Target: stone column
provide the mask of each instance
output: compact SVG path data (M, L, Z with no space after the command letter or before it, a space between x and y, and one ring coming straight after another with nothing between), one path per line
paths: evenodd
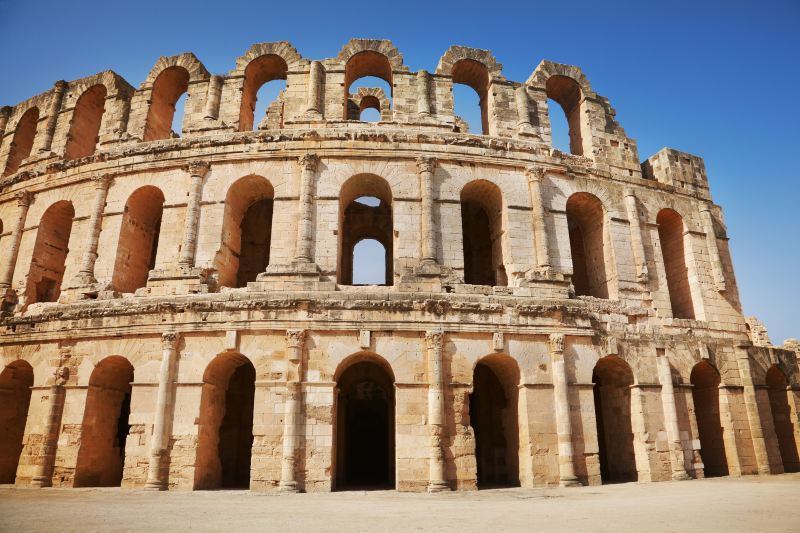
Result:
M323 72L323 67L319 60L310 62L309 73L307 103L307 113L323 115L324 108L322 98Z
M656 359L658 375L661 386L661 396L667 435L670 442L670 458L672 477L673 481L690 479L685 469L684 452L680 436L673 381L669 359L662 353L657 355Z
M164 472L165 460L169 453L169 448L172 419L174 415L174 408L173 399L176 365L178 354L179 333L162 333L162 357L160 369L154 423L150 451L150 455L145 490L166 490L168 483L168 473Z
M633 252L637 275L637 281L642 282L647 282L649 277L644 246L642 238L640 220L637 205L637 201L632 188L625 188L624 193L624 201L630 226L630 230Z
M58 440L63 412L65 396L65 385L69 375L68 369L62 366L56 369L54 382L49 391L47 417L43 438L40 462L37 466L35 474L31 481L32 485L40 488L52 486L52 480Z
M436 238L434 211L433 175L436 164L436 159L425 157L420 157L416 160L420 177L422 204L422 229L421 258L423 263L436 263L436 252L438 245Z
M569 399L569 392L564 357L564 334L550 334L549 342L552 370L558 449L559 483L562 487L580 486L581 484L575 474L573 458L574 454L572 439L572 429Z
M191 179L189 191L189 196L186 213L184 227L184 232L179 260L179 266L189 268L194 267L202 193L203 184L203 180L210 167L210 163L200 160L189 162L188 169Z
M313 199L315 180L315 174L319 161L318 157L312 153L308 153L300 157L299 161L302 169L299 197L299 219L298 223L295 256L294 261L308 263L312 262L313 232Z
M220 103L221 92L223 81L222 77L218 75L214 75L209 78L207 97L204 112L204 118L214 120L218 119Z
M449 489L445 476L445 459L442 441L444 434L444 403L445 389L442 354L443 344L443 332L440 328L426 332L427 358L429 379L428 398L428 424L430 435L431 455L430 459L428 492L441 492Z
M10 117L12 108L9 106L2 106L0 109L0 147L2 147L5 131L8 121Z
M743 387L744 399L746 410L757 467L760 475L769 475L771 472L769 464L769 460L764 435L764 431L758 408L756 394L750 364L749 353L746 346L740 346L736 348L736 357Z
M11 246L5 255L1 264L0 273L0 291L11 288L15 267L28 210L33 199L33 195L27 191L19 191L15 195L19 209L17 217L13 224L11 232Z
M51 148L54 133L64 94L67 87L67 81L60 80L55 83L48 110L48 115L42 142L39 152L42 153L49 152Z
M429 91L430 93L430 74L425 70L419 70L417 73L417 90L418 94L417 109L417 113L419 117L431 117L431 105Z
M286 394L284 417L281 475L279 490L283 492L298 492L298 485L295 473L297 455L299 447L300 427L299 422L302 415L301 389L302 373L302 353L307 331L299 329L286 331L287 357L290 364L290 368L287 373Z
M726 290L726 281L722 265L711 213L709 204L701 204L700 211L703 227L706 237L706 242L709 256L712 266L712 270L716 288L721 292Z
M541 187L541 183L544 177L544 170L537 167L527 167L526 174L528 178L533 215L533 220L537 267L541 269L545 270L550 268L548 240L545 219L545 213L544 202Z
M108 191L112 178L109 174L105 174L93 178L95 193L94 202L89 221L89 227L88 238L85 246L85 250L80 269L78 274L71 284L73 287L83 287L92 285L97 282L94 276L94 268L98 256L97 252L102 223L102 218L106 203Z
M515 90L515 98L518 115L518 122L517 124L518 132L521 132L532 127L530 120L530 115L529 100L526 86L522 85Z

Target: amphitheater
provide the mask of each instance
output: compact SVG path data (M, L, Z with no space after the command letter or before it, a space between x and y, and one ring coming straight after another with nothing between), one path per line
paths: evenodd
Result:
M721 208L713 203L702 158L666 147L640 164L636 144L615 120L615 111L578 68L543 60L524 83L508 81L490 51L452 46L432 71L411 71L390 41L352 39L335 58L309 61L285 41L252 45L227 75L212 75L192 53L160 58L137 90L111 70L71 82L57 81L51 90L0 111L0 355L0 484L70 487L112 486L181 490L228 488L308 492L380 487L408 491L472 490L492 486L572 486L800 471L800 343L773 346L762 325L742 313ZM377 241L384 253L385 284L355 284L356 246L364 240ZM471 87L479 96L482 134L471 133L454 111L454 83ZM549 104L567 117L571 154L553 149ZM263 117L253 116L259 88L273 79L287 84ZM367 75L385 80L390 91L351 86ZM187 93L180 133L171 131L176 102ZM367 108L381 114L377 123L360 120Z

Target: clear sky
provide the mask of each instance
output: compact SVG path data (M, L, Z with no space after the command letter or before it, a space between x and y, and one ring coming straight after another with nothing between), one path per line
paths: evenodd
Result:
M434 70L439 58L452 43L493 50L508 80L524 81L542 58L581 66L596 91L609 98L626 133L637 140L641 160L667 145L705 158L714 200L723 206L745 314L759 316L768 326L773 342L800 335L800 226L798 219L800 184L797 157L800 152L800 108L792 92L800 86L800 4L799 0L626 2L445 1L345 2L279 1L176 2L28 1L0 0L0 105L13 104L50 88L56 79L75 79L111 68L138 87L159 56L191 51L215 74L232 70L236 58L255 42L288 40L307 58L332 58L351 37L390 38L401 51L409 68Z

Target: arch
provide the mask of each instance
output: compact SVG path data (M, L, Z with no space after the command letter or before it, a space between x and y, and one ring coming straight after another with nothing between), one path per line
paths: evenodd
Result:
M395 488L395 421L394 376L388 363L377 354L362 352L349 357L339 365L335 374L337 386L335 429L335 469L334 488L338 490L361 489Z
M160 72L153 82L143 138L144 142L172 138L172 124L177 102L183 94L187 92L190 80L190 72L185 68L177 65L166 68Z
M90 87L83 92L76 102L66 144L64 159L71 160L89 156L94 153L97 144L106 102L107 90L105 84L99 83Z
M724 430L721 423L719 389L721 378L716 368L706 361L701 361L692 368L690 376L690 382L693 386L692 395L699 438L701 446L700 453L704 467L705 477L725 476L729 474L724 438Z
M375 87L359 87L356 93L349 95L348 108L348 120L363 120L362 113L367 109L373 109L377 111L379 115L378 121L388 121L392 119L391 103L390 99L386 96L383 89Z
M570 196L566 203L566 212L573 269L572 282L577 296L584 295L600 298L609 298L610 262L610 245L605 226L605 210L601 201L591 193L577 192Z
M0 484L14 483L21 453L23 448L23 440L31 396L31 388L34 378L33 369L29 363L23 360L16 360L5 366L0 375Z
M570 153L580 156L584 155L584 144L581 119L584 96L580 86L573 78L562 75L551 75L545 83L545 91L548 99L552 100L559 104L564 113L568 124Z
M134 368L126 358L121 356L108 356L95 366L90 377L81 429L81 440L76 464L74 482L74 487L86 487L121 486L125 460L125 447L130 428L129 421L131 401L131 384L134 378Z
M505 354L492 354L477 361L473 370L473 390L469 397L469 421L475 436L475 451L478 489L496 486L519 486L519 435L518 390L520 379L519 367L514 359Z
M489 115L488 100L490 80L489 72L486 66L481 62L471 59L459 59L453 66L451 71L453 84L462 84L471 87L478 95L481 119L481 130L484 135L489 134Z
M602 483L637 481L638 475L635 461L634 440L631 418L631 395L630 388L634 383L632 369L625 361L613 354L599 359L593 370L592 379L594 385L594 398L601 477Z
M252 131L254 123L254 116L257 99L257 93L262 86L270 81L287 79L288 65L282 57L274 54L266 54L252 60L244 70L244 80L239 118L239 131Z
M792 415L792 410L789 403L788 395L792 393L786 376L778 366L772 365L767 371L765 380L767 385L776 436L784 469L784 472L800 472L800 459L796 434L796 422Z
M502 192L496 184L480 179L467 183L460 192L464 264L464 281L469 284L496 286L506 286L508 282L504 264L504 239L505 227Z
M31 107L23 114L17 123L7 158L3 176L7 176L17 172L22 162L30 156L35 136L39 118L39 109L36 107Z
M674 318L695 319L695 314L689 279L684 246L686 230L683 217L672 209L666 208L659 211L656 219L665 272L672 311Z
M258 274L265 271L269 263L273 212L274 187L266 178L258 175L249 175L239 179L230 186L226 195L222 226L221 247L215 256L214 264L219 276L219 285L229 287L245 287L249 281L255 281Z
M385 285L393 285L393 227L392 192L389 184L385 179L373 174L359 174L348 179L340 188L339 223L339 246L338 283L344 285L353 285L353 252L357 243L364 239L372 239L378 241L385 249ZM358 200L373 197L378 201Z
M351 85L360 78L371 76L384 80L389 85L389 93L388 97L390 108L394 90L393 79L393 67L388 57L384 54L378 51L372 50L364 50L354 54L348 58L345 64L344 97L344 118L348 119L350 115L349 109Z
M255 393L255 367L247 357L237 352L226 352L216 356L207 366L203 379L198 427L198 442L195 468L194 489L250 488L250 469L253 439L253 417Z
M60 294L65 269L71 230L75 212L71 202L62 200L55 203L48 208L41 217L32 254L26 285L26 303L47 302L56 302Z
M150 270L155 267L165 197L161 190L153 186L145 186L136 190L131 194L126 203L119 235L115 264L112 279L112 285L115 290L125 293L133 293L136 289L146 286Z

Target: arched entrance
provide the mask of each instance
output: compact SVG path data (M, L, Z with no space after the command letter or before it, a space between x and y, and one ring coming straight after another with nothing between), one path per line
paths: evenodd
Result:
M727 476L729 473L720 415L719 393L720 375L712 365L705 361L700 361L692 370L690 377L691 384L693 385L692 394L699 437L701 445L700 453L704 466L704 477Z
M23 439L30 401L33 382L33 370L28 362L21 360L17 360L6 366L0 374L0 483L14 483L19 460L23 445Z
M77 459L74 482L74 487L93 487L120 486L122 481L125 455L125 447L130 427L129 422L131 399L131 386L134 376L134 368L126 358L119 356L111 356L102 360L95 368L90 377L81 432L81 443Z
M210 489L227 488L248 489L250 484L250 468L253 437L253 417L255 390L255 368L248 358L238 353L225 353L217 356L208 366L204 374L200 408L200 416L197 454L195 464L195 489Z
M374 356L365 356L347 366L337 380L338 387L336 429L336 469L335 488L340 490L357 489L392 489L395 483L394 379L386 363Z
M595 410L599 451L601 477L602 483L613 483L637 481L638 475L635 460L631 419L631 396L630 387L633 383L633 374L627 363L615 356L606 356L598 361L593 372Z
M519 438L518 399L519 371L516 362L508 355L491 355L480 360L475 367L473 375L473 391L469 397L469 407L470 423L475 435L475 451L478 488L505 486L519 486Z
M800 472L800 461L795 434L795 428L792 418L791 410L788 400L787 391L789 384L784 374L778 367L773 365L766 373L766 383L768 389L776 436L785 472Z

